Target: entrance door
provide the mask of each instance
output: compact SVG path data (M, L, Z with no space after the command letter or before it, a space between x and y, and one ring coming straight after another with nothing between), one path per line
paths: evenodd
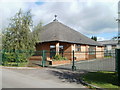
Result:
M63 49L63 45L60 45L59 48L59 54L63 57L64 50Z
M56 54L56 50L55 45L50 45L50 58L53 58Z

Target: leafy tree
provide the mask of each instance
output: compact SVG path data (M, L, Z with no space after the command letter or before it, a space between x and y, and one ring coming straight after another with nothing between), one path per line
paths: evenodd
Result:
M37 41L38 37L37 39L37 34L35 38L34 35L35 37L35 33L32 33L31 28L33 27L33 23L32 18L31 10L30 10L26 12L24 12L20 9L18 13L14 14L16 15L9 20L12 22L10 22L8 27L3 31L3 49L7 51L4 52L8 52L3 54L5 58L3 60L5 61L14 62L18 61L16 62L23 62L27 61L27 58L33 53L30 51L35 50L35 45Z
M33 37L35 37L37 42L39 41L39 31L42 30L42 22L40 22L35 26L34 27L32 33L33 33Z
M96 36L93 36L90 38L94 40L97 41L97 37Z

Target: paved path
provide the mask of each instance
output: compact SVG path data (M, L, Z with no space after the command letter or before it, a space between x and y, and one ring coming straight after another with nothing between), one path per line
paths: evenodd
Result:
M98 70L103 71L115 71L115 58L107 58L103 59L100 59L96 60L98 59L94 60L86 60L85 62L85 60L77 62L75 62L75 67L76 65L77 70L81 70L92 71L100 71ZM70 69L71 69L72 65L73 64L68 64L66 65L54 66L54 68Z
M57 71L45 68L43 69L3 69L2 72L2 87L5 88L86 88L83 85L75 83L76 82L69 83L71 82L67 82L63 79L58 78L59 75L54 73L53 75L53 71L57 73Z

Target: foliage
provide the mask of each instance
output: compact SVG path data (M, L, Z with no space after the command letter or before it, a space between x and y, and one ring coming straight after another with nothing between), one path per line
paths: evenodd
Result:
M35 49L35 46L38 39L37 36L39 35L34 35L37 33L33 33L31 29L32 29L33 25L31 10L30 10L26 12L24 12L20 9L18 13L14 14L16 15L10 19L10 22L8 27L6 28L5 29L3 32L2 44L3 50L7 50L6 52L3 52L3 63L4 61L11 62L26 62L27 58L32 55L32 53L28 51L31 51ZM22 51L21 50L25 51L25 53L18 53L18 51ZM12 49L12 52L7 52L7 51L11 51Z
M67 58L65 57L60 56L62 55L57 54L52 58L55 60L67 60Z
M94 40L97 41L97 37L96 36L93 36L90 38Z
M8 28L7 27L3 33L4 34L3 38L4 36L3 41L3 48L7 50L22 50L20 49L26 50L30 50L32 49L33 51L33 46L35 45L35 41L34 41L35 39L31 36L33 36L31 32L30 28L32 25L32 16L30 12L31 11L29 11L25 13L24 14L20 8L20 11L18 13L17 12L15 16L10 19L11 23L10 21Z
M117 74L114 72L100 71L96 72L90 72L86 74L83 76L83 80L88 83L102 88L118 88L118 81Z
M32 55L32 52L30 51L16 51L16 52L4 50L2 52L2 65L7 65L9 63L15 63L15 62L19 64L21 63L25 63L29 61L27 59L30 55L29 56L30 52ZM28 55L28 53L29 53L29 54Z
M33 37L36 38L37 43L39 40L39 32L42 28L42 22L39 22L34 28L32 34L33 32Z

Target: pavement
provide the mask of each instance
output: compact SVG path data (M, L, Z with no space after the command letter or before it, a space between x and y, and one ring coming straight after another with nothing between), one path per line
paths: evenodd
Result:
M75 78L71 78L74 76L75 76L75 72L74 75L73 72L69 71L61 70L46 68L45 68L27 69L5 68L3 66L2 71L2 88L87 88L81 84L82 83L77 82ZM70 77L70 75L73 75L73 76ZM77 73L76 76L77 75L78 75Z

